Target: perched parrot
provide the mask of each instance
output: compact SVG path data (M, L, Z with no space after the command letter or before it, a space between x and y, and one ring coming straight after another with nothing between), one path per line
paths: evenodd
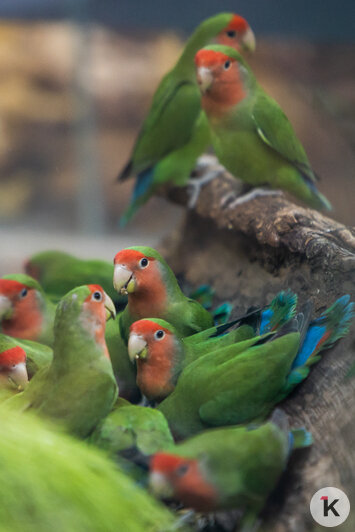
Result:
M256 530L255 523L257 517L286 467L290 455L294 449L306 447L312 444L312 435L304 429L289 429L287 416L278 408L269 421L257 427L232 427L208 430L177 445L172 452L159 452L152 457L150 465L150 486L153 493L162 498L172 498L200 512L213 512L221 510L238 509L244 510L244 517L240 531Z
M39 282L46 293L56 302L60 300L66 293L78 286L86 284L96 284L100 285L114 302L117 309L126 303L126 298L119 296L112 286L113 270L113 265L106 261L94 259L92 260L83 260L64 252L58 251L45 251L36 254L29 258L25 263L25 271Z
M168 182L178 185L186 185L198 158L210 144L210 133L205 114L201 112L201 100L194 73L194 57L197 51L208 43L215 42L233 47L239 50L251 51L255 50L255 37L247 21L240 16L232 13L221 13L203 21L188 40L182 53L174 67L164 76L155 93L152 104L133 149L130 160L117 178L122 181L133 175L138 175L130 205L122 218L123 223L129 221L139 207L144 204L159 186Z
M137 452L145 455L150 455L160 450L169 448L174 445L174 441L168 426L168 424L162 413L155 409L131 404L120 397L113 411L105 418L100 423L90 437L90 441L101 448L108 450L110 454L114 454L120 453L129 458L131 453Z
M23 390L26 386L28 382L28 375L26 365L26 352L19 346L8 347L8 345L3 345L3 339L1 334L0 336L0 389L8 389L15 392Z
M53 355L52 349L46 345L28 340L22 340L1 334L0 335L0 351L2 353L16 349L19 351L24 351L26 356L26 363L28 378L31 379L37 372L51 363Z
M243 350L244 341L268 332L276 330L293 317L298 296L291 292L280 292L274 299L271 304L264 309L253 311L237 320L221 326L211 328L186 338L179 336L175 329L166 321L158 319L143 319L131 324L128 346L129 355L132 362L137 362L137 384L144 396L151 401L162 401L174 390L181 373L186 367L200 357L232 345L236 355L239 341ZM236 329L226 332L236 324L241 325Z
M24 274L12 274L7 275L0 279L0 331L4 334L18 338L32 340L51 346L53 342L53 325L55 310L55 306L46 295L37 281L29 276Z
M119 386L122 397L136 401L139 391L135 383L136 379L135 367L129 361L127 346L130 326L133 322L146 317L156 317L168 320L184 337L213 326L213 319L210 313L198 302L185 296L180 289L174 274L160 254L152 248L138 246L125 249L116 254L114 261L114 286L118 293L128 294L128 303L123 312L118 315L114 323L109 325L106 338L114 370Z
M320 359L320 351L331 346L340 338L347 334L353 314L353 304L349 302L349 296L343 296L318 318L310 323L310 308L306 307L304 314L300 313L276 332L268 332L262 336L256 337L211 351L187 365L179 377L172 393L161 402L158 408L165 416L174 435L181 438L199 432L208 427L247 423L265 417L277 403L283 400L309 373L309 366ZM152 369L151 376L147 373L144 384L151 386L157 396L159 391L160 381L164 382L170 374L171 361L180 356L178 351L185 349L181 339L174 334L171 329L159 327L157 332L157 323L151 322L151 333L140 334L145 341L147 352L146 357ZM160 345L165 344L170 353L167 357ZM136 348L139 355L142 344ZM149 322L145 320L146 330ZM135 353L131 350L132 358Z
M324 209L331 210L330 202L316 189L316 176L311 167L308 158L289 121L277 103L264 92L257 82L250 68L238 52L230 47L214 45L208 46L197 52L195 58L197 79L202 96L201 104L207 116L211 130L213 148L220 162L235 176L249 185L256 186L269 185L289 192L312 207L320 210ZM236 200L235 205L244 201L243 197Z
M31 409L62 424L67 431L80 437L87 437L100 420L111 411L117 396L117 388L105 339L105 319L115 315L114 304L99 285L85 285L72 290L59 302L55 317L54 332L53 360L50 366L37 373L23 393L12 397L8 402L15 409L22 411Z
M176 519L169 510L140 488L100 451L65 434L56 431L37 417L29 415L14 415L10 409L5 409L5 404L0 407L0 528L2 532L104 532L171 532L176 531ZM180 532L187 532L185 527Z

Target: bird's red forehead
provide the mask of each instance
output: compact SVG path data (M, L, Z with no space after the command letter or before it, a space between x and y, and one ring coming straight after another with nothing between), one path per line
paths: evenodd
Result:
M151 460L150 465L150 469L153 471L167 473L175 471L179 466L189 461L185 458L172 454L160 452L154 455Z
M133 264L138 263L141 259L145 257L146 256L142 253L136 250L130 249L124 249L117 253L114 259L114 264ZM151 256L150 258L149 256L150 260L152 260Z
M7 296L11 296L21 292L24 288L28 288L27 286L15 280L7 279L0 279L0 294Z
M16 347L11 348L0 353L0 365L3 366L10 366L21 363L26 361L26 354L24 350L24 349L19 346L14 346Z
M130 327L130 332L144 336L153 333L158 330L163 330L167 333L171 332L157 323L150 320L144 319L134 322Z
M95 292L98 291L102 293L102 295L104 295L104 291L102 287L99 285L95 284L91 284L86 286L90 289L90 296L89 294L85 300L85 301L89 301L91 299L91 295Z
M224 53L211 50L200 49L195 56L195 63L197 67L211 67L224 64L227 61L234 61L230 57L225 54Z
M234 15L226 28L226 31L234 30L240 33L242 33L246 31L249 27L248 23L242 16L238 15Z

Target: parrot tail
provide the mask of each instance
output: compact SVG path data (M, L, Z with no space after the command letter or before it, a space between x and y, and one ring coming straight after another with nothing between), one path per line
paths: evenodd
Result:
M228 302L224 302L213 311L212 314L214 320L214 324L217 326L221 325L226 323L228 319L229 319L233 309L233 305L232 304Z
M331 348L336 341L345 336L349 330L350 323L354 315L354 305L350 300L350 295L345 295L340 298L319 317L311 322L305 332L303 340L301 334L301 346L293 364L293 368L299 368L303 366L309 366L318 361L320 357L318 355L321 350Z
M309 181L307 181L307 185L308 185L311 191L311 197L309 203L312 207L316 209L321 211L323 210L330 211L332 210L332 206L331 204L328 200L317 188L313 182Z
M259 328L259 334L262 335L268 332L276 331L291 319L294 315L297 302L297 295L290 291L280 291L268 307L261 312L261 316Z
M130 160L125 166L122 170L118 175L116 181L121 181L121 182L126 180L130 177L132 173L132 169L133 165L132 161Z
M291 454L293 450L301 448L309 447L313 442L312 434L303 428L291 429L290 430L288 418L284 411L280 408L276 408L273 412L270 421L282 431L288 438L288 453Z
M208 310L212 307L214 295L215 294L214 290L211 286L207 284L202 284L204 285L201 285L189 295L190 298L195 300L201 304L206 310Z
M153 180L153 170L154 169L150 168L144 171L137 175L136 181L130 203L128 207L120 219L120 227L125 227L127 224L133 217L137 211L149 198L151 194L151 187Z

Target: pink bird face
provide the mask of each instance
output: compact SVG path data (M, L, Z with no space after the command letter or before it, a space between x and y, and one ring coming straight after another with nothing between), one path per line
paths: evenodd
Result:
M0 353L0 385L3 384L7 387L13 388L14 387L20 390L24 389L28 382L28 377L26 365L26 353L20 346L16 346Z
M246 20L239 15L234 15L227 27L222 30L218 35L216 39L216 43L223 45L232 47L238 51L254 52L256 44L254 34Z

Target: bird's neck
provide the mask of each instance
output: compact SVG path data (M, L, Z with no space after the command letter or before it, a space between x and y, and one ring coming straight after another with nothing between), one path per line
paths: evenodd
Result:
M128 300L128 310L134 320L146 318L163 318L167 309L169 301L169 297L166 289L163 283L158 279L154 279L147 286L141 287L136 292L129 295Z
M38 341L43 329L44 321L44 315L34 292L33 290L31 293L18 304L11 319L3 320L2 325L2 332L7 335L19 338Z

